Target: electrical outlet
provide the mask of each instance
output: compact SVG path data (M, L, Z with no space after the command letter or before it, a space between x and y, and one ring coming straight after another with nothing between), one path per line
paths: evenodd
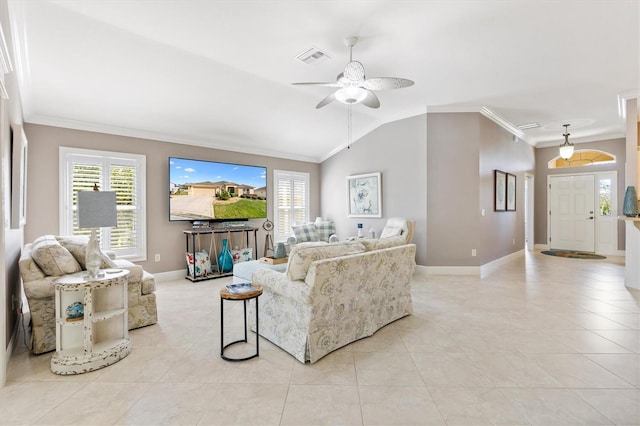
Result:
M471 252L471 256L473 257L477 256L477 252L476 249L472 249Z
M161 255L159 254L155 254L155 262L160 262L161 260Z
M516 242L515 238L511 241L514 241L512 243L514 247L516 243Z

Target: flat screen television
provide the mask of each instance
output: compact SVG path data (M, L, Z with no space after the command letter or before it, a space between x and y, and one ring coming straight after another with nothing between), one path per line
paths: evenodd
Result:
M169 221L235 221L267 217L267 177L267 167L217 162L214 161L169 157Z

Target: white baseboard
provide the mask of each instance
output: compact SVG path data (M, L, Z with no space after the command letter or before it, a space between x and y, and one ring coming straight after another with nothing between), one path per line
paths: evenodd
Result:
M155 277L156 282L172 281L186 278L187 272L187 268L184 269L165 272L155 273L151 274Z
M11 357L16 345L20 325L21 317L19 317L15 324L12 334L6 349L4 361L5 359L5 364L6 365L2 366L3 370L2 380L0 380L0 388L4 387L6 383L6 374L8 371L8 365L10 361Z
M506 264L519 257L523 257L525 253L524 249L518 251L502 257L481 266L481 272L480 274L482 278L493 272L500 267Z
M526 250L522 249L522 250L515 252L480 266L430 266L416 265L415 274L424 275L473 275L483 277L494 271L501 266L519 257L524 256Z
M428 266L416 265L416 272L421 274L428 275L480 275L480 267L476 266Z
M550 249L549 245L543 244L534 244L534 249L537 250L548 250Z

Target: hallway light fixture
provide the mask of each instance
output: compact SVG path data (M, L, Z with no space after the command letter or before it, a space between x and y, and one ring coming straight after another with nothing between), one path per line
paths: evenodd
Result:
M564 124L565 129L565 133L563 135L565 138L564 143L559 147L559 151L560 155L563 159L567 160L572 157L572 156L574 152L574 146L573 144L569 142L568 138L570 134L568 133L568 129L567 129L570 124Z

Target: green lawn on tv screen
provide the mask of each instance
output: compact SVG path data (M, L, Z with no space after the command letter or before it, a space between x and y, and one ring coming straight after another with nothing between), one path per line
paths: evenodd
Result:
M234 203L226 204L214 204L214 213L216 219L251 218L262 218L266 217L266 201L262 200L256 200L240 199Z

